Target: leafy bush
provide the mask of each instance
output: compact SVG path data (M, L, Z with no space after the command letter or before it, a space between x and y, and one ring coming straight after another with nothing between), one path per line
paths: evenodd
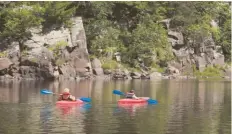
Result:
M5 50L4 52L0 52L0 58L8 57L7 56L7 52Z
M105 69L117 69L118 65L118 63L116 61L112 60L108 60L106 61L102 64L102 68Z
M155 70L160 73L163 73L165 70L165 68L163 68L158 65L154 62L151 64L152 70L151 68L150 72L154 72Z
M57 44L49 47L48 46L48 50L52 51L55 58L59 58L58 57L60 54L60 49L61 49L67 46L69 44L65 41L60 41L56 43Z
M219 66L213 66L215 67L210 66L210 67L205 68L203 72L197 71L199 70L194 69L194 75L198 77L198 78L203 77L219 78L223 77L222 76L221 72L223 68Z

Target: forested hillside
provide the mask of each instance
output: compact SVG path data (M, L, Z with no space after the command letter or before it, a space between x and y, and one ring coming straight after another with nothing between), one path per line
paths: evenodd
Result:
M112 65L114 64L114 53L119 52L121 56L121 64L128 67L137 68L141 67L141 63L145 68L160 68L167 67L167 64L172 61L182 62L175 52L182 49L189 50L193 50L193 55L200 55L207 52L199 50L205 42L206 38L210 38L211 44L215 45L214 49L223 53L225 62L231 62L231 11L230 9L231 3L227 2L198 2L194 1L188 2L160 2L156 1L152 2L107 2L83 1L79 2L75 1L69 2L47 2L0 2L0 39L6 41L11 42L15 41L19 44L21 53L25 49L24 42L32 38L31 29L38 27L42 28L42 34L48 33L49 31L63 27L70 28L72 24L71 18L75 16L82 16L87 41L88 51L91 58L97 57L105 61L105 67L108 68L107 61ZM180 41L170 33L178 33L184 38ZM176 40L173 44L173 39Z

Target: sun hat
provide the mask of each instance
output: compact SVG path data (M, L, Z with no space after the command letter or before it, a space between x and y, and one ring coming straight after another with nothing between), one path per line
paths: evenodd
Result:
M64 89L62 94L65 95L70 95L70 90L67 88Z

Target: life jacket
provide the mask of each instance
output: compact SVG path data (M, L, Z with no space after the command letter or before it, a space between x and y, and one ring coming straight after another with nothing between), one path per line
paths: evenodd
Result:
M69 101L73 101L70 97L70 96L66 99L64 99L62 93L61 96L61 100Z
M134 98L132 97L136 94L132 93L127 93L126 96L126 98Z

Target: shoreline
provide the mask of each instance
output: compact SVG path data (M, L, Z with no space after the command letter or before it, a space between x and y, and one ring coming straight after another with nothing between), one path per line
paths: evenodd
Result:
M151 80L149 81L156 80L227 80L231 81L231 78L229 77L225 77L225 76L220 78L218 77L202 77L198 78L194 76L186 76L182 75L176 76L164 76L153 78L126 78L128 79L122 78L114 78L111 76L107 75L97 76L95 75L87 78L83 77L72 78L74 77L66 78L61 78L63 77L49 79L39 78L23 78L21 77L15 78L7 76L0 76L0 81L34 81L52 81L50 82L59 81L77 81L94 80L116 80L114 81L121 80Z

